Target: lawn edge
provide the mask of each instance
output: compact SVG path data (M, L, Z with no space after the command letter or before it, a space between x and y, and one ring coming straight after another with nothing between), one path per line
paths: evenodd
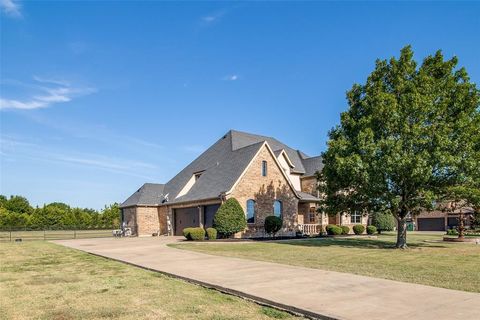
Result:
M171 278L177 279L205 288L214 290L222 293L241 298L247 301L249 301L261 306L271 307L280 311L283 311L295 316L299 316L315 320L340 320L336 318L330 315L320 314L288 305L276 302L256 296L245 293L241 291L231 289L186 277L163 271L158 270L137 264L110 257L95 253L84 251L76 248L66 247L61 244L48 241L50 243L91 255L139 268L164 275Z

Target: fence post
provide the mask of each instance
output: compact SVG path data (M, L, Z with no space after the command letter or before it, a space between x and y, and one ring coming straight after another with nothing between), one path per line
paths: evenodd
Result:
M43 232L44 230L43 234L44 232L44 240L46 240L46 232L44 228Z
M9 232L10 242L12 241L12 232L11 228Z

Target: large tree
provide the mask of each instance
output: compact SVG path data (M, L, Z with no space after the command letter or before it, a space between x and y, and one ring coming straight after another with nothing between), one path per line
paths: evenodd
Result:
M327 212L339 212L356 210L371 211L391 211L398 222L397 248L406 248L406 219L431 206L438 199L446 188L459 184L464 170L459 168L471 168L478 165L478 159L472 156L478 149L478 137L480 130L479 91L469 78L464 68L457 68L457 57L445 61L440 50L435 55L426 57L418 68L411 47L407 46L401 50L400 57L388 60L377 60L375 68L364 84L355 84L347 94L349 109L341 115L341 124L330 131L327 151L323 155L325 167L320 175L320 188L326 195L324 206Z

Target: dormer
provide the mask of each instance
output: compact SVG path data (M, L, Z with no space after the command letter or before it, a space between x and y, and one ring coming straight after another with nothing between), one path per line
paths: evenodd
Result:
M280 164L283 169L292 183L292 184L296 190L301 191L300 176L299 174L295 173L292 172L295 167L284 149L281 149L274 152Z
M193 173L191 177L187 182L183 188L181 190L176 197L177 198L178 198L188 193L193 186L198 180L204 172L206 170L201 170L203 171L198 171Z

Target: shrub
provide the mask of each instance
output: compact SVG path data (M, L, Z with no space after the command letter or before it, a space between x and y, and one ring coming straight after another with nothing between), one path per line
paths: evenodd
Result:
M371 225L367 226L366 230L368 235L372 235L376 233L377 232L377 228L375 226Z
M349 234L350 228L347 226L341 226L343 236L344 235L345 235Z
M207 235L209 240L215 240L217 237L217 230L214 228L208 228L206 229Z
M281 228L283 224L283 222L281 218L271 215L273 216L268 216L266 217L264 225L265 231L268 234L275 235Z
M247 225L246 222L245 215L242 208L238 202L235 198L231 198L222 204L215 215L214 219L213 226L218 232L223 237L229 237L234 234L245 229Z
M326 233L330 235L332 234L331 229L337 225L329 224L325 227L325 229Z
M383 231L393 231L396 225L395 219L391 213L384 213L378 212L373 214L372 219L372 225L374 225L377 229L380 234Z
M189 237L189 236L191 229L194 229L189 227L188 228L184 228L182 232L183 232L183 236L188 240L192 240Z
M326 228L327 234L330 235L341 235L343 233L343 229L340 227L336 225L327 225Z
M354 225L353 228L354 233L357 235L363 234L365 230L365 227L363 225L357 224L358 225Z
M447 235L458 235L458 231L457 230L453 228L454 229L451 229L447 230Z
M184 237L188 240L193 240L195 241L204 240L205 236L205 231L204 229L200 227L195 227L197 228L187 228L183 229L183 233Z
M205 238L205 229L201 228L202 227L199 227L195 228L191 228L189 235L190 240L197 241L203 241Z

